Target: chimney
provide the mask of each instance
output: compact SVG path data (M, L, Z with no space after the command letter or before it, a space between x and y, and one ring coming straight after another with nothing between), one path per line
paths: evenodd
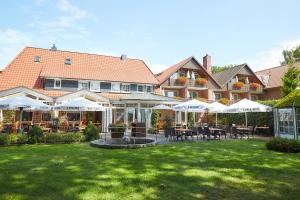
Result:
M127 60L127 55L126 54L122 54L120 58L122 60Z
M207 54L203 57L203 66L207 71L210 75L211 73L211 56Z
M57 51L57 48L54 43L53 45L50 49L50 51Z

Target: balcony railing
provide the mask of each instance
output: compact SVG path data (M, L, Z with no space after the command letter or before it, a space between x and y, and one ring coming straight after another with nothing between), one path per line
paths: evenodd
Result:
M207 88L207 83L205 84L197 84L196 80L191 79L187 79L186 83L182 84L184 83L178 83L177 84L176 79L170 79L169 82L168 86L175 86L190 87L205 88Z
M258 86L257 84L257 88L255 88L251 87L251 84L244 84L242 87L238 88L234 86L234 83L228 85L228 90L230 90L238 92L245 92L258 93L262 93L263 91L263 86L259 84Z

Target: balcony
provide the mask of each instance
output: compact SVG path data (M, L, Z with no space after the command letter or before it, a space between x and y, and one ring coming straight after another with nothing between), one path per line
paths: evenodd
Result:
M196 80L190 79L186 79L186 82L184 83L179 83L175 80L177 79L170 79L168 83L169 84L164 87L175 88L182 88L191 87L196 89L207 88L207 83L202 84L198 84Z
M244 86L239 87L235 87L234 83L232 83L228 85L228 90L230 90L236 92L248 92L256 94L262 93L263 91L263 86L259 84L252 84L254 83L246 84L242 85Z

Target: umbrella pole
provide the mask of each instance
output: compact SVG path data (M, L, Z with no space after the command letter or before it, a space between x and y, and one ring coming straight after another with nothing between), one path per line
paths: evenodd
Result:
M247 112L245 112L245 115L246 127L248 127L247 124L248 123L247 120Z
M19 121L20 125L19 123L19 133L23 133L22 128L22 117L23 113L23 109L21 106L20 110L19 119L20 117Z
M216 113L216 127L218 124L218 113Z

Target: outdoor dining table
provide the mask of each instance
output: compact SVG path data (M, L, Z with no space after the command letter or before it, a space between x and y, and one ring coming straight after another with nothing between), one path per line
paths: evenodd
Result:
M182 139L182 136L185 136L185 139L189 134L190 136L190 134L192 130L191 129L181 128L175 128L175 134L177 138L178 141L178 137L181 137Z
M270 127L266 126L259 126L261 127L256 127L256 132L261 135L268 135L270 132Z

